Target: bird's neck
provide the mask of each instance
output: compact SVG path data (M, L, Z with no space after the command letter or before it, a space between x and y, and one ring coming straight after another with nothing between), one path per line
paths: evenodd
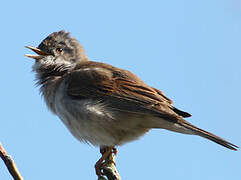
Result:
M36 73L37 86L38 85L43 86L55 80L60 78L66 74L68 73L68 72L71 68L70 66L58 65L49 65L47 66L33 67L33 69Z
M36 84L40 86L40 92L43 96L48 107L53 113L56 113L55 110L54 102L55 100L56 91L59 86L59 85L63 80L65 78L63 78L68 72L71 68L66 66L41 66L43 67L39 67L36 69L33 68L36 73L36 78L37 82Z

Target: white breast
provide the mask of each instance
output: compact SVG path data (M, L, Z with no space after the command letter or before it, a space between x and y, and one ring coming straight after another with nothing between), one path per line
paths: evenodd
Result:
M110 113L106 112L104 108L104 105L97 101L87 99L79 100L73 99L66 94L64 86L64 83L62 83L57 92L55 98L55 105L56 113L70 131L74 137L81 141L92 144L97 146L104 145L112 146L116 144L116 140L114 138L111 134L110 126L108 128L108 121L110 121L112 117Z

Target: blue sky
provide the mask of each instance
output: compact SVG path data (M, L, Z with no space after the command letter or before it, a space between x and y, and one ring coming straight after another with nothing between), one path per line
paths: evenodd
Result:
M25 179L97 179L94 170L94 164L100 156L98 148L93 147L80 143L74 139L59 119L48 111L34 84L34 75L31 71L33 61L23 55L31 52L23 47L27 45L37 46L46 36L52 32L64 29L68 31L82 43L91 60L105 62L134 72L148 84L164 91L175 103L176 107L189 112L194 115L187 120L199 127L212 132L236 144L241 146L241 112L240 107L241 93L241 0L204 0L200 1L184 0L156 1L152 0L146 1L128 0L116 1L55 1L22 1L3 1L0 8L1 26L0 30L1 38L1 69L0 73L1 81L0 105L1 113L0 140L16 162ZM179 134L162 130L153 130L137 141L132 142L118 148L117 167L123 180L136 179L148 179L215 180L240 179L241 156L240 151L236 152L224 148L200 137ZM4 164L0 161L0 179L5 180L12 179L5 168Z

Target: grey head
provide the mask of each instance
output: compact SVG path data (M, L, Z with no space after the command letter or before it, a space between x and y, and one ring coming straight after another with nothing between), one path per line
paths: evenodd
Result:
M88 58L83 48L79 42L74 38L71 37L69 33L62 30L62 31L55 32L51 34L42 41L37 48L30 46L26 46L26 48L28 48L38 54L36 55L30 55L28 54L24 56L26 56L35 59L36 64L36 68L44 66L73 66L77 63L81 61L88 61Z
M38 54L34 55L26 54L25 56L35 59L35 63L33 66L33 71L37 72L37 80L40 80L40 85L44 80L44 82L48 79L53 76L60 76L72 69L80 62L88 61L88 58L82 46L76 39L71 37L69 32L61 31L55 32L51 34L42 41L37 48L30 46L25 46Z

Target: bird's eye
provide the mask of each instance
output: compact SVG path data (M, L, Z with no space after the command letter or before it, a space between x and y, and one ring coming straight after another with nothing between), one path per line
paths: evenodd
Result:
M56 52L60 54L63 50L62 48L56 48Z

